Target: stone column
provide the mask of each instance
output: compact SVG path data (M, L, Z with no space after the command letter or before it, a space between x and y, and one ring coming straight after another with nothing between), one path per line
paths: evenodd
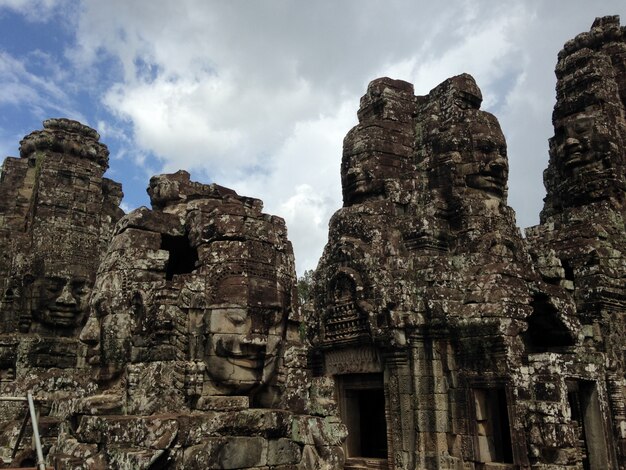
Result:
M388 432L388 455L390 469L398 470L402 469L411 470L416 468L415 452L416 436L414 418L415 411L414 407L415 399L410 363L407 351L403 350L395 350L383 352L386 413Z

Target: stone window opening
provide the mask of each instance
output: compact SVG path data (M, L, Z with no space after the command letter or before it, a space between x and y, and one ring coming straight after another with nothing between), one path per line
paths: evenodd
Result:
M165 234L161 234L161 249L169 251L169 256L166 268L166 280L172 280L174 275L186 274L191 273L195 269L198 258L197 249L191 246L188 236L176 236Z
M592 381L582 380L566 380L568 402L571 412L571 419L576 425L578 440L577 444L584 470L603 470L611 468L607 443L604 428L604 420L600 405L596 383Z
M492 462L501 463L513 463L513 456L510 425L507 402L506 391L504 387L495 387L491 388L473 388L473 395L475 410L475 445L477 462L488 463Z
M528 329L523 335L524 339L529 351L534 353L560 350L575 345L576 341L576 337L568 328L559 316L559 312L551 302L548 296L544 294L534 294L531 304L533 311L527 320L528 324Z
M569 261L565 259L562 259L561 262L564 272L565 280L568 280L574 282L575 280L575 275L574 270Z
M355 468L364 468L358 465L366 465L366 468L387 469L388 443L383 380L383 374L350 374L337 376L339 406L342 419L348 430L348 436L345 444L346 458L346 469Z

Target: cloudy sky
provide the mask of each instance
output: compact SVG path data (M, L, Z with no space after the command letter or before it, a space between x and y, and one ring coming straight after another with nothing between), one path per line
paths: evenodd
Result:
M196 181L220 184L265 201L265 211L285 217L294 247L298 272L315 267L326 240L328 219L341 206L340 169L342 138L355 123L359 100L370 80L383 75L414 82L416 94L425 94L444 79L463 72L473 74L484 94L483 108L497 115L508 141L510 162L509 203L516 211L520 228L536 224L544 195L542 172L547 164L547 140L552 133L551 118L554 96L556 56L565 41L588 29L596 16L619 14L626 25L625 0L590 1L586 0L452 0L444 2L413 0L264 0L106 0L0 0L0 154L17 156L19 140L49 117L70 117L96 128L112 153L107 176L123 183L125 211L150 203L145 192L150 175L186 168Z

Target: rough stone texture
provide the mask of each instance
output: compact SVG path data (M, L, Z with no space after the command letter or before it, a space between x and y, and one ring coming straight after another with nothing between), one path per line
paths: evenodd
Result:
M626 33L616 17L597 19L591 30L565 45L557 66L557 102L554 113L555 136L550 142L550 161L544 177L548 194L539 226L528 230L524 240L506 201L508 169L505 140L495 116L480 110L482 95L471 75L449 78L425 96L414 96L412 84L387 78L373 80L361 102L358 125L346 135L341 170L344 206L331 218L328 243L315 274L315 304L310 316L318 324L308 332L314 347L309 360L319 375L337 380L340 412L349 429L345 468L583 468L623 468L626 460L625 436L624 323L625 302L624 219L625 159ZM363 434L373 434L376 411L359 409L372 393L385 394L378 411L386 427L385 451L376 454L363 442Z
M122 196L121 185L102 177L108 166L108 151L105 145L98 142L99 136L94 130L75 121L64 119L50 119L44 122L44 129L30 134L21 141L19 159L7 158L2 169L0 219L2 254L0 269L2 284L2 320L0 327L2 333L35 333L44 336L74 337L83 325L90 291L99 263L99 254L105 250L113 226L122 213L118 206Z
M23 179L33 184L23 221L12 220L16 208L6 209L6 245L14 248L3 267L8 291L14 282L20 289L5 297L0 339L3 395L23 395L30 390L42 399L40 428L49 463L61 468L199 468L303 468L307 465L329 469L343 465L341 445L346 433L325 380L311 378L306 369L306 350L300 334L300 317L296 296L293 252L283 219L263 213L261 200L239 196L228 188L191 182L187 172L152 177L148 191L154 209L140 208L123 217L117 206L122 192L117 184L103 181L107 152L94 131L74 121L53 120L45 122L45 130L28 135L22 143L22 160L6 159L0 191L17 191ZM22 408L3 403L1 446L3 462L18 465L33 460L33 453L23 441L17 456L11 454L18 437ZM89 213L79 204L94 200ZM311 383L319 383L312 395L308 389ZM22 179L13 176L22 169Z
M218 186L190 182L188 173L180 171L176 174L153 177L148 190L154 209L139 208L120 220L99 270L91 300L92 313L80 337L88 345L87 362L100 367L101 380L115 381L125 373L127 393L120 398L130 414L222 407L247 406L250 398L257 403L278 404L283 387L276 370L286 347L293 346L287 340L287 330L297 328L289 316L293 309L295 277L292 248L282 219L261 213L261 201L236 195L234 191ZM239 401L231 396L246 397Z
M120 186L102 177L108 153L94 130L70 120L51 120L22 142L20 159L7 158L0 182L0 280L4 292L0 306L0 384L3 394L24 394L28 389L44 397L40 426L48 463L60 469L438 469L626 469L626 327L625 195L626 183L626 30L616 17L605 17L565 46L557 61L557 98L548 167L544 175L547 194L539 225L521 234L507 200L508 165L505 139L496 117L480 109L483 94L467 73L446 80L424 96L415 96L412 84L384 77L371 82L358 110L359 123L345 137L341 173L344 206L330 220L328 243L314 275L313 301L300 308L297 302L293 253L283 219L262 213L262 202L220 186L192 182L185 171L152 177L148 191L153 209L142 207L120 218ZM3 463L24 464L34 455L25 445L10 457L19 429L19 413L1 404L0 453Z

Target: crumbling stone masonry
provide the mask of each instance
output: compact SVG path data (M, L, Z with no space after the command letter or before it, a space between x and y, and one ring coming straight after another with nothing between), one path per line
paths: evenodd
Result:
M243 197L224 187L191 182L186 171L152 177L148 190L153 210L141 207L120 219L96 276L90 316L79 337L87 346L86 361L99 386L95 393L75 402L73 412L81 417L77 428L64 430L51 454L59 468L169 468L192 469L223 468L337 468L342 466L345 429L336 413L332 397L332 382L306 375L306 355L298 329L300 316L295 301L295 272L292 248L283 219L262 213L261 200Z
M314 276L313 299L301 309L297 300L293 252L283 219L262 212L262 202L217 185L192 182L186 171L152 177L148 190L152 208L140 207L125 216L119 208L121 186L103 177L109 153L94 130L69 119L51 119L21 142L20 158L6 158L0 180L0 395L33 394L40 398L40 425L47 462L59 469L242 469L270 470L325 469L626 470L626 224L626 30L616 17L605 17L563 47L557 62L557 95L545 182L547 194L539 225L521 234L507 200L508 165L505 139L496 117L480 109L483 94L467 73L446 80L424 96L415 96L412 84L384 77L371 82L358 110L359 123L345 137L341 170L343 205L330 220L328 242ZM0 467L34 464L34 454L27 444L16 446L24 408L0 401Z

